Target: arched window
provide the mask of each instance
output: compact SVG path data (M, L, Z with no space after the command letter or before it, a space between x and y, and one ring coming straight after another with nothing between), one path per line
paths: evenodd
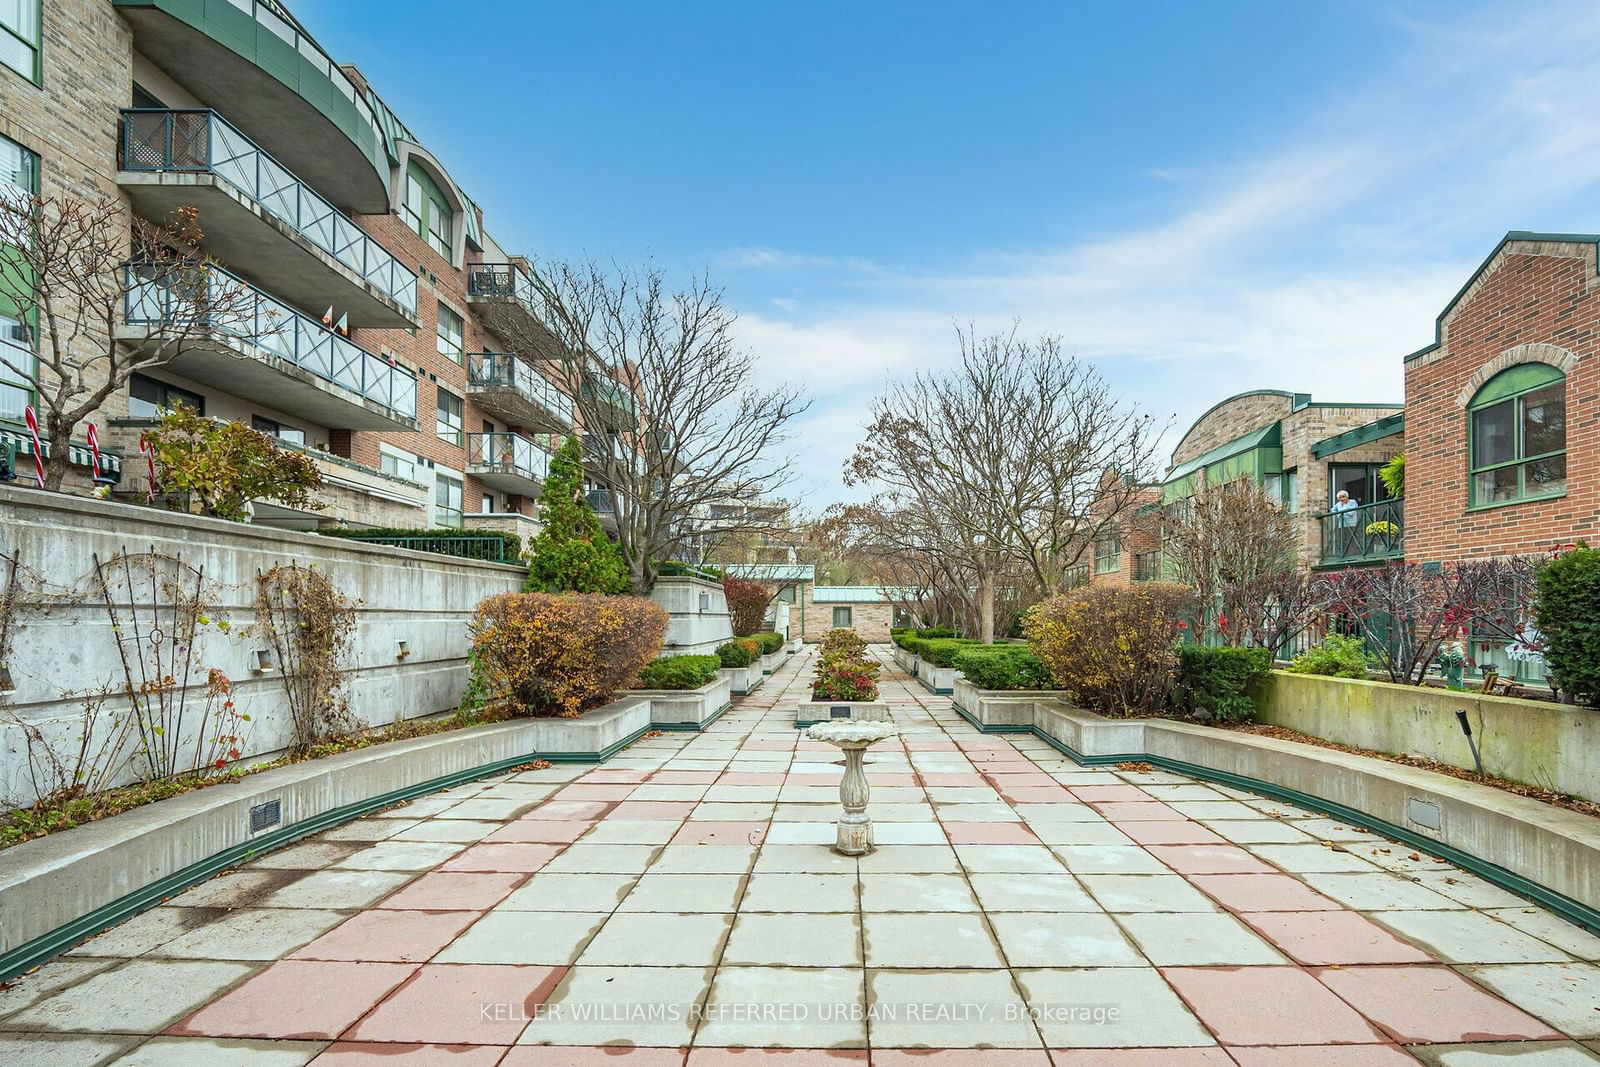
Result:
M1564 493L1566 485L1565 377L1559 369L1543 363L1527 363L1508 368L1486 382L1469 404L1469 506L1483 506Z

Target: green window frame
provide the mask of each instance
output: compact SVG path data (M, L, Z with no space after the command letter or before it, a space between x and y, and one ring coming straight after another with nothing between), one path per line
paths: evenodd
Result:
M461 528L464 524L464 486L462 480L436 472L434 485L435 525L444 527Z
M1480 388L1468 406L1468 438L1467 447L1469 508L1489 507L1562 495L1566 489L1565 375L1558 368L1542 363L1523 363L1500 372Z
M837 606L832 609L833 628L853 628L853 609L847 606Z
M35 393L25 378L37 375L36 337L37 308L31 297L21 291L32 288L31 274L24 269L20 258L12 254L9 245L0 248L4 264L0 269L0 344L6 347L8 360L28 369L25 376L0 363L0 420L23 421L25 407L35 403ZM17 191L33 197L39 193L39 156L8 138L0 137L0 194Z
M129 379L128 413L131 418L159 418L164 412L175 410L180 406L189 408L196 415L205 416L206 408L204 396L145 375L135 373Z
M436 345L437 351L459 365L464 364L464 322L461 316L442 302L438 302L436 321Z
M42 39L42 0L0 0L0 62L37 85L42 83L41 43Z
M1121 554L1122 548L1119 533L1104 534L1095 541L1094 574L1114 573L1120 570Z
M447 261L453 262L454 213L449 206L449 201L437 184L416 162L408 164L405 202L401 209L407 224Z
M464 445L464 408L463 399L439 387L436 391L436 434L438 438L458 446Z

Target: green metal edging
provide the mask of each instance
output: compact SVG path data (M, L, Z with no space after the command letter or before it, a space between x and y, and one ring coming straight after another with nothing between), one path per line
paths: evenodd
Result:
M1600 911L1516 873L1451 846L1359 810L1294 789L1239 774L1148 753L1134 753L1086 756L1034 725L1027 730L1081 766L1103 766L1138 761L1166 770L1264 795L1356 825L1437 856L1501 888L1525 898L1594 933L1600 934Z
M593 762L601 764L648 732L648 725L594 753L534 753L509 757L425 781L328 810L221 851L129 893L0 956L0 983L8 982L110 927L212 876L313 834L381 809L541 759L556 763Z

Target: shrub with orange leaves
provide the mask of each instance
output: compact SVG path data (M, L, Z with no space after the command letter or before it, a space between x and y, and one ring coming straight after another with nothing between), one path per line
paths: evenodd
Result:
M518 715L576 717L611 700L616 692L629 688L642 670L660 652L668 620L665 610L646 598L593 594L506 593L482 601L469 628L475 652L491 698L505 700Z
M1030 609L1023 626L1036 656L1081 706L1108 715L1118 716L1159 714L1170 707L1177 663L1174 647L1193 605L1193 595L1186 585L1148 580L1125 587L1090 585L1042 602Z

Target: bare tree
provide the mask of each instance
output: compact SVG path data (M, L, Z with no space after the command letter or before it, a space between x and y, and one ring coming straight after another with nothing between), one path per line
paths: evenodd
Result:
M1296 557L1295 518L1252 482L1241 480L1216 487L1201 481L1194 496L1170 505L1151 520L1159 530L1164 566L1172 579L1187 585L1195 592L1196 636L1215 631L1231 646L1250 640L1275 649L1308 625L1315 610L1308 593L1307 577Z
M70 466L69 442L78 424L92 415L136 373L168 363L204 335L220 329L235 333L254 331L250 288L212 267L201 250L202 232L194 208L180 208L165 224L129 217L121 204L111 197L95 201L11 193L0 198L0 301L9 303L23 328L25 347L0 345L0 365L33 391L51 447L45 466L44 488L58 491Z
M1534 561L1526 556L1432 564L1396 562L1374 567L1357 567L1318 575L1317 583L1327 604L1361 629L1367 646L1394 682L1421 686L1445 644L1465 635L1512 640L1529 616L1534 586Z
M789 481L791 460L782 450L792 420L810 404L798 389L787 386L764 390L752 386L754 358L734 342L734 313L723 304L723 292L702 275L673 291L659 269L603 268L596 263L555 262L530 265L531 291L540 322L508 315L495 320L494 328L524 359L547 361L563 391L572 398L585 431L585 470L614 491L619 545L635 588L645 591L654 583L656 563L691 553L693 546L764 527L767 519L746 509L719 507L776 492Z
M1092 367L1063 354L1059 338L1024 339L1016 331L979 338L970 327L957 330L961 362L949 372L923 374L892 386L875 400L867 435L846 467L846 484L869 486L878 492L872 503L883 539L900 551L921 553L954 580L945 592L974 605L980 639L992 642L996 631L995 607L1002 578L1028 581L1042 597L1062 589L1072 568L1086 558L1099 532L1116 523L1135 504L1140 485L1154 473L1155 450L1161 430L1135 408L1121 402ZM1105 479L1108 468L1123 476Z

